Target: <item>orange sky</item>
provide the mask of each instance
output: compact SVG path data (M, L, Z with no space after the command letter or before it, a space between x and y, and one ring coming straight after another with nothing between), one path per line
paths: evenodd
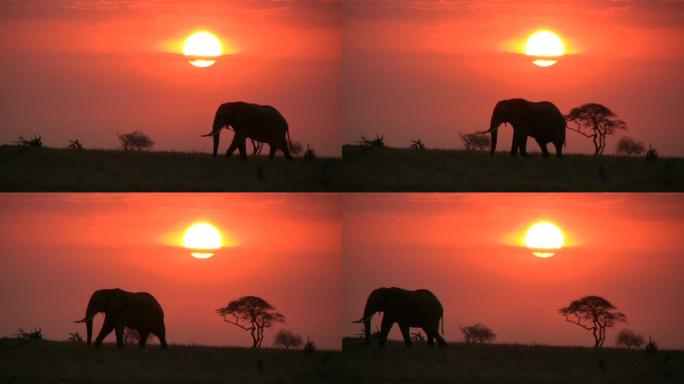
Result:
M288 120L293 140L313 146L320 154L340 156L340 60L341 44L339 6L334 2L245 1L237 0L190 1L184 2L114 0L91 2L72 0L50 1L3 1L0 5L0 71L3 79L0 97L0 113L4 118L0 141L7 144L20 135L42 134L47 146L64 147L70 139L78 138L88 148L113 148L118 145L116 133L141 130L151 135L159 150L210 151L210 140L199 136L210 130L215 110L220 103L240 100L276 106ZM218 36L231 54L222 57L213 67L202 69L191 66L179 52L184 38L197 29L209 30Z
M683 156L684 80L684 1L649 0L618 1L602 0L481 0L382 0L374 1L350 0L343 4L343 143L351 143L361 135L382 134L389 145L407 147L410 141L420 137L428 147L463 147L457 134L487 129L492 109L498 100L516 97L554 102L564 114L572 108L590 102L602 103L612 109L628 124L628 135L657 148L660 154ZM562 37L571 53L549 68L534 67L528 57L511 51L510 45L521 44L537 29L550 29ZM592 141L569 131L566 152L591 153ZM501 150L510 150L511 128L500 130L506 135ZM607 152L614 152L617 137L608 141ZM538 152L538 146L532 142L528 148Z
M262 296L286 316L284 327L311 339L321 348L340 349L341 246L339 194L0 194L0 306L4 309L0 319L0 337L13 335L18 328L42 327L46 339L65 340L72 330L85 334L85 327L71 322L82 317L90 295L97 289L117 287L132 291L147 291L155 295L165 310L168 342L172 343L251 346L249 334L222 321L213 311L244 295ZM186 227L198 220L208 221L237 240L237 246L218 251L214 257L204 260L193 259L186 250L170 244L168 240L181 235ZM264 346L271 346L274 331L267 331ZM102 320L100 315L96 320L96 332Z
M593 340L590 333L563 320L556 310L585 295L600 295L609 300L628 316L627 326L644 335L652 334L661 347L684 349L684 334L680 331L684 317L684 285L681 235L684 231L684 197L676 194L546 194L343 194L343 335L359 334L360 326L349 322L361 317L366 298L373 289L384 286L396 286L408 289L430 288L440 299L445 309L445 339L452 341L463 340L458 327L481 322L493 327L498 342L592 346ZM511 243L510 239L524 235L527 226L539 219L550 220L562 228L571 245L548 259L536 258L525 248ZM616 331L610 330L606 344L613 345ZM390 337L402 339L395 326ZM379 316L373 318L373 329L379 326Z

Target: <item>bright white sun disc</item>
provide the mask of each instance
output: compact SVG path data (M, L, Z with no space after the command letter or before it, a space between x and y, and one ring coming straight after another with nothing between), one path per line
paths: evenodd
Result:
M201 31L192 34L186 39L183 51L185 56L189 57L189 61L193 66L200 67L208 67L212 65L216 62L215 58L219 57L222 52L222 45L218 38L210 32Z
M564 237L562 232L558 226L550 222L544 221L533 224L527 231L525 238L525 246L533 250L533 255L544 258L552 256L556 253L554 251L563 247L564 243Z
M213 250L221 248L222 238L220 232L212 225L208 223L196 223L187 229L183 237L183 244L185 248L196 250Z
M539 31L531 35L526 42L525 51L526 55L541 57L556 57L564 55L564 45L560 37L554 33L549 31Z

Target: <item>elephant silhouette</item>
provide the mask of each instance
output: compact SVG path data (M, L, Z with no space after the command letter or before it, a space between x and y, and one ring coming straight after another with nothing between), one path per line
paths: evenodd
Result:
M84 318L74 323L85 323L87 332L87 345L91 346L93 318L102 311L105 317L101 330L95 341L95 347L99 348L104 338L114 330L116 335L116 344L118 348L122 348L124 343L124 328L136 329L139 334L139 346L143 349L150 333L157 336L163 349L167 348L164 319L164 314L161 306L151 294L144 292L133 293L116 288L117 289L102 289L94 292L89 301Z
M514 130L510 154L515 157L519 151L521 156L527 156L526 147L528 137L535 138L545 157L551 156L546 146L548 142L553 143L556 150L556 156L562 158L562 150L565 143L566 122L562 114L554 104L548 101L532 102L519 98L515 99L501 100L496 105L492 113L489 130L480 133L491 133L491 146L490 155L496 151L498 128L500 124L510 123Z
M247 159L246 146L246 140L251 138L254 151L254 153L262 151L255 142L269 144L269 159L273 159L277 150L281 150L287 160L293 160L290 151L291 143L288 124L283 116L272 106L240 102L229 102L219 105L214 118L212 131L202 137L213 137L213 156L217 156L221 130L225 127L234 129L234 137L226 153L226 157L230 158L237 148L242 159Z
M443 332L443 308L437 297L430 290L422 289L412 291L394 287L390 288L380 288L373 290L367 299L362 318L353 322L364 324L365 339L366 344L370 344L371 332L371 318L377 312L383 312L379 337L379 343L381 347L385 345L390 330L394 323L398 324L406 346L410 348L412 344L410 332L411 327L421 327L427 336L427 344L433 347L435 338L441 347L446 346L446 342L440 334L439 329L440 319L442 323L442 334Z

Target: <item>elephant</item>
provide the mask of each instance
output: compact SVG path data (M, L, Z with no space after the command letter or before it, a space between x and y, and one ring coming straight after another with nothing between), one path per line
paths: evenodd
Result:
M433 347L435 338L441 347L445 347L446 343L439 331L440 319L442 323L442 335L443 331L443 308L437 297L430 290L422 289L412 291L394 287L384 287L373 290L366 301L362 318L352 323L364 323L365 343L370 346L371 318L377 312L383 312L379 344L382 348L386 343L389 332L394 323L398 323L406 346L411 347L412 343L409 330L410 327L422 328L427 337L427 344Z
M226 153L227 158L231 157L234 151L238 148L241 159L246 159L246 139L251 139L255 154L258 150L254 142L269 143L269 159L273 160L276 152L279 148L287 160L293 160L289 149L292 145L290 138L288 125L284 117L272 106L254 104L238 101L240 102L229 102L219 105L215 115L212 131L202 137L213 136L213 157L217 155L221 130L225 127L232 127L235 133L231 144Z
M84 318L74 323L85 323L87 331L87 345L91 346L93 318L102 311L105 317L101 330L95 341L95 348L99 348L104 338L114 330L116 335L116 346L122 349L124 340L124 328L126 327L137 330L140 336L139 347L144 348L150 332L157 336L163 349L167 348L165 333L164 314L162 308L156 299L150 294L146 292L130 292L116 288L117 289L102 289L94 292L89 301Z
M557 158L562 158L562 150L565 143L566 122L562 114L556 106L549 101L531 102L524 99L517 98L515 99L501 100L496 105L491 116L490 129L481 133L491 132L491 147L490 154L494 154L496 147L498 126L503 123L510 123L514 130L510 155L516 156L519 149L521 156L527 156L526 145L528 136L534 138L540 147L544 157L549 157L549 152L546 146L549 142L554 144Z

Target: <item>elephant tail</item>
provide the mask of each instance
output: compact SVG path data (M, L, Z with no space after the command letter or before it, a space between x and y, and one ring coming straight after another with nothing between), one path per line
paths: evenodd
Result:
M444 316L442 313L441 320L441 332L443 336L444 334Z
M287 143L288 147L291 148L292 148L293 145L292 144L291 137L290 139L289 129L286 129Z

